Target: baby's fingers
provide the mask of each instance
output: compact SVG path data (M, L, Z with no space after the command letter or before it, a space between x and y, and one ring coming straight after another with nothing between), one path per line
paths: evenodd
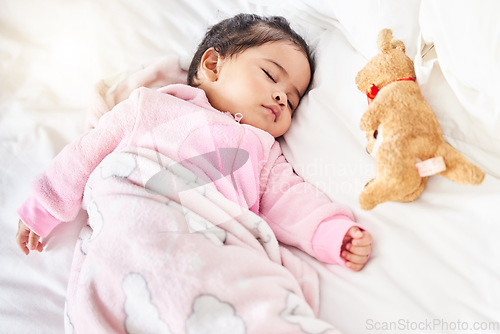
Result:
M39 242L40 237L35 233L28 228L21 220L19 220L18 227L18 231L16 236L16 240L18 245L24 254L27 255L30 253L30 250L36 250L40 252L43 250L43 244Z
M356 264L363 264L367 262L368 260L368 255L362 255L354 254L348 251L343 251L342 253L342 257L346 260L350 262L352 262Z
M346 247L347 250L353 254L362 256L366 256L370 255L372 249L371 244L362 246L356 246L352 244L348 244Z
M354 271L360 271L366 265L364 264L358 264L350 262L346 262L346 267Z
M346 260L345 266L350 269L354 271L360 271L365 265L367 261L368 260L357 262L358 261L354 261ZM345 256L348 258L354 259L354 257L347 255Z
M40 242L39 241L40 237L35 233L32 231L30 231L28 242L28 245L27 245L30 250L36 250L40 252L43 250L43 244Z
M346 261L346 266L350 269L354 271L358 271L362 269L368 261L370 255L372 250L372 238L370 233L366 231L358 229L356 226L349 231L351 236L352 236L352 240L345 245L345 249L343 250L341 255Z
M370 233L365 231L362 231L363 234L361 238L359 238L352 240L352 244L355 246L368 246L372 244L372 240L373 241Z
M347 236L349 236L353 239L358 239L363 237L363 231L361 231L358 227L354 226L355 227L350 228L347 233Z
M27 247L30 232L29 228L27 228L21 220L19 220L18 225L18 231L16 235L16 240L18 245L23 252L23 253L27 255L29 254L29 250Z

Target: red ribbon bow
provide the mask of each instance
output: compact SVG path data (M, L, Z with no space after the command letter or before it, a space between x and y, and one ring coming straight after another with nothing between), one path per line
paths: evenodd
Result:
M375 98L380 90L376 85L374 82L367 91L366 94L368 100L368 104L370 104ZM410 77L406 78L398 79L392 81L387 84L388 85L395 82L404 81L415 81L415 79Z

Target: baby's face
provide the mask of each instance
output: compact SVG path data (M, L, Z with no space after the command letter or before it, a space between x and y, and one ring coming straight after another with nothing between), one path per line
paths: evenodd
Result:
M211 87L205 90L208 98L214 108L233 114L239 113L243 115L241 123L251 125L268 132L275 137L283 135L290 127L292 115L306 91L311 78L310 67L306 55L290 42L281 41L268 43L255 47L250 48L230 58L221 60L217 70L217 79L211 83Z

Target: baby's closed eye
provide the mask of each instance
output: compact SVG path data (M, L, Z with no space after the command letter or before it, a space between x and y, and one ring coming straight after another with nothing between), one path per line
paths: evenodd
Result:
M276 83L276 80L275 80L273 75L268 71L264 69L262 69L264 73L265 73L267 77L275 83Z

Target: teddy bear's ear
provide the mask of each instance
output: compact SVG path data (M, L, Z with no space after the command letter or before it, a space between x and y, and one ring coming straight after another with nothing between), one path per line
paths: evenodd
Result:
M405 46L403 42L399 40L393 40L391 43L391 47L394 49L398 49L404 52L405 54Z
M379 32L377 42L378 48L380 52L384 53L388 52L391 48L391 41L393 37L391 29L384 29Z

